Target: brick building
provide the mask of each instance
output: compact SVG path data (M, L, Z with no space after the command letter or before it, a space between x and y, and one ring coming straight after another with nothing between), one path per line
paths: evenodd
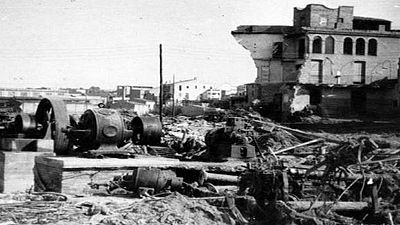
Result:
M257 68L257 76L254 83L246 85L248 101L252 102L257 99L269 105L271 109L281 115L285 115L302 110L307 106L317 106L325 116L338 117L360 115L393 115L400 112L399 99L398 69L400 53L400 32L391 29L391 21L381 19L353 16L353 6L341 6L333 9L317 4L311 4L302 9L294 8L294 26L240 26L231 33L238 42L250 52Z

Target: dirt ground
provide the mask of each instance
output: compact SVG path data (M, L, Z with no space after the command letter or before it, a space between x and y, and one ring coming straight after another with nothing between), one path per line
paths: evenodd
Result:
M119 225L138 224L136 225L154 224L233 224L228 214L209 204L204 200L192 200L178 193L174 193L166 197L160 198L153 197L145 198L133 198L126 196L122 197L104 196L87 196L83 197L69 196L67 201L57 201L53 194L52 199L41 196L22 193L16 193L12 194L4 194L0 195L0 225L23 224L55 224L59 225L68 224L79 224L83 225L96 224Z

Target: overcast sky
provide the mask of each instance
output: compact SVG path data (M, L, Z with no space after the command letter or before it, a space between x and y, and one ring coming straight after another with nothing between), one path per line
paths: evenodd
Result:
M216 86L224 84L237 85L254 81L256 74L254 64L247 51L237 44L230 32L240 25L292 25L293 7L304 7L309 3L319 3L335 8L339 5L354 5L354 14L358 16L367 16L393 20L392 27L400 27L400 0L387 0L383 1L369 0L306 1L302 0L285 1L281 0L136 0L17 0L0 0L0 87L83 87L98 86L113 90L118 84L131 85L157 85L159 77L159 44L163 44L163 68L165 81L171 80L174 73L177 81L195 77Z

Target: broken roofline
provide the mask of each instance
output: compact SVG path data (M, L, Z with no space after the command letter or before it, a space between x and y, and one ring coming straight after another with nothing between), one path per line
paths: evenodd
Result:
M360 20L369 21L373 21L388 22L392 22L392 21L384 19L378 18L369 17L359 16L353 16L353 20Z
M294 33L294 27L292 26L276 26L258 25L241 25L237 27L237 30L231 31L231 34L279 34Z
M358 36L363 36L384 37L392 37L396 38L400 37L400 32L396 31L386 31L364 30L346 30L332 29L320 28L302 27L296 30L294 26L278 26L248 25L242 25L236 28L238 29L230 32L232 35L237 34L278 34L291 35L289 36L296 35L302 35L306 33L329 34L341 35Z

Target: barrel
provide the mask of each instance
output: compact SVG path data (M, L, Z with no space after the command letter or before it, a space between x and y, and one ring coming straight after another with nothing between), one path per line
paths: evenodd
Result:
M143 117L136 117L132 120L131 125L133 131L133 135L132 139L135 144L148 145L156 145L160 144L162 133L162 125L158 117L145 116Z

